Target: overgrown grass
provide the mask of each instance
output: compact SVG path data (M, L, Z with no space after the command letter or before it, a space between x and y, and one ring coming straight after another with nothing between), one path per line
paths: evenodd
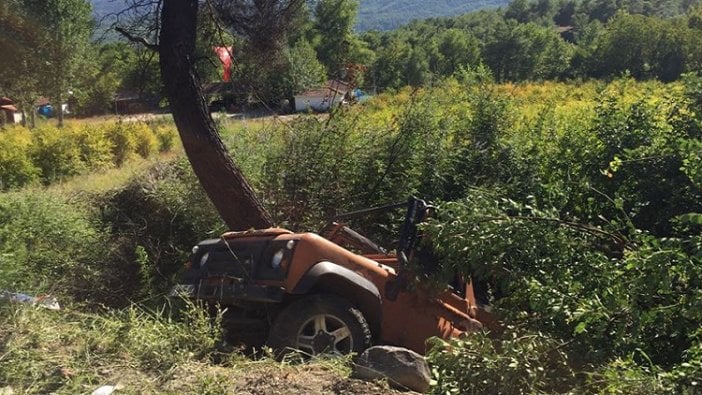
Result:
M315 395L332 391L328 386L335 382L342 382L350 373L350 358L317 358L306 364L278 362L265 353L255 358L247 357L225 344L217 321L205 313L205 309L189 304L177 309L169 307L153 311L136 305L123 309L89 313L71 308L55 311L24 305L0 304L0 389L11 388L14 393L42 394L49 393L65 394L88 393L103 385L119 385L118 393L131 394L157 393L172 394L260 394L275 391L289 393L312 391Z
M52 183L47 187L31 186L27 188L38 193L55 193L67 195L83 194L100 195L112 190L121 188L132 180L141 177L151 169L162 165L176 161L182 154L182 152L168 152L162 154L153 156L146 159L139 157L131 159L127 165L120 167L113 167L98 171L93 171L79 176L68 178L64 181Z
M216 346L221 340L221 334L204 309L189 304L181 313L180 319L174 320L166 311L148 311L136 305L122 310L110 310L99 314L83 312L69 308L61 311L51 311L30 306L0 304L0 383L22 393L86 393L101 385L122 383L130 387L129 393L157 391L160 386L173 379L173 372L179 366L201 362L209 362L217 351ZM226 357L234 361L236 355Z
M338 212L405 200L409 194L442 202L442 215L424 229L443 259L441 269L429 278L437 285L458 272L472 275L488 284L488 296L511 330L501 336L480 336L439 345L431 355L437 373L436 393L465 393L479 387L504 393L565 392L593 393L694 392L702 379L699 325L701 196L699 150L702 127L699 76L680 84L636 83L624 78L611 83L498 85L449 81L436 88L381 96L355 108L342 109L328 117L300 117L285 123L220 120L224 141L278 223L296 230L313 230ZM152 138L139 148L132 131L119 129L127 154L148 153L149 159L125 159L121 168L99 166L100 157L113 159L119 152L83 139L84 145L103 155L80 156L81 149L51 150L66 143L47 132L42 159L69 164L48 188L37 186L0 194L0 286L16 291L57 293L69 310L63 313L6 305L0 313L0 375L0 381L26 392L81 392L101 382L135 381L147 392L223 392L222 372L209 370L217 336L204 317L179 319L158 311L160 298L176 278L182 261L194 242L225 230L180 153L154 156ZM29 176L11 178L19 185L46 172L31 159L37 150L32 135L24 131L4 135L15 149L3 158ZM380 217L354 223L375 240L389 243L396 218ZM75 380L51 373L65 364L81 372ZM250 368L234 354L226 364ZM193 340L184 336L194 329Z

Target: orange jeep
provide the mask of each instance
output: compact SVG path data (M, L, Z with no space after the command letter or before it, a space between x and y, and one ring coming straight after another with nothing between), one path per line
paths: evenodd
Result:
M183 283L174 288L174 293L226 307L226 325L235 336L245 334L264 335L268 345L276 350L295 349L310 354L329 352L344 354L361 351L373 344L388 344L402 346L424 354L426 339L433 336L447 338L479 330L484 310L477 305L471 281L456 287L465 289L458 295L450 286L444 291L423 288L408 267L408 261L419 258L414 256L419 237L417 226L433 208L421 200L413 198L405 203L363 210L339 216L336 220L347 219L366 214L407 207L407 212L395 253L389 253L342 223L331 223L320 234L296 233L278 228L225 233L218 239L205 240L194 247Z

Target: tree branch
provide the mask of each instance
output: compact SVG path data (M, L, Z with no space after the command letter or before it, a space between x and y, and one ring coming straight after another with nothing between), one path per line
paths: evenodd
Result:
M159 46L149 41L144 37L139 36L135 36L122 27L117 26L115 29L117 32L121 34L131 42L139 43L143 45L147 48L154 51L159 51Z
M541 217L521 216L506 216L504 217L482 216L478 218L483 222L496 221L508 221L512 220L521 221L542 222L551 223L576 229L597 236L610 238L618 245L622 247L628 246L629 242L625 236L608 232L590 225L570 221L566 221L556 218Z

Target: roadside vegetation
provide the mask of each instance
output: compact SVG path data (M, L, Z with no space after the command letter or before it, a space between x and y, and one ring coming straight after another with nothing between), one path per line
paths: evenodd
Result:
M494 84L487 72L466 73L435 88L403 90L324 117L306 116L291 121L252 124L222 120L223 139L279 225L296 230L315 230L338 212L404 200L412 194L438 203L440 213L425 226L425 238L441 256L441 267L420 279L441 286L458 271L488 282L490 301L504 326L501 331L448 342L434 340L429 357L435 370L435 393L694 393L702 381L699 302L702 285L701 195L702 77L690 73L673 85L622 78L612 82L515 84ZM219 234L224 228L181 155L157 154L157 143L150 163L128 158L117 170L113 150L104 149L106 169L78 161L85 170L47 179L36 169L34 185L9 187L0 197L0 289L57 296L64 309L58 312L9 304L0 306L0 382L21 391L70 393L81 386L119 381L121 365L151 383L153 391L167 391L183 369L204 369L187 388L222 390L220 367L251 367L226 345L211 319L192 307L164 305L164 295L175 280L190 247L200 239ZM112 171L135 171L126 184L116 177L112 186L82 191L79 180ZM390 217L350 224L378 241L388 241ZM51 158L65 158L63 149L81 151L66 141ZM25 139L26 152L34 152L35 140ZM42 169L28 153L27 166ZM0 133L28 133L14 128ZM155 130L136 123L134 129ZM87 123L68 127L80 131ZM65 366L73 375L59 373ZM118 127L109 123L96 129Z
M219 63L210 47L234 43L237 52L232 84L243 88L227 98L238 105L279 106L284 99L331 78L349 77L355 85L380 94L355 106L338 108L327 115L305 115L284 121L256 122L217 119L225 144L278 225L297 231L319 230L334 214L421 197L441 207L436 216L423 226L424 240L440 256L440 267L418 273L418 280L442 288L457 274L485 283L486 297L503 327L457 340L430 339L435 394L534 393L691 394L702 391L702 103L702 12L697 1L650 3L514 1L504 9L415 22L392 32L354 34L357 1L322 0L312 9L302 9L282 42L268 43L265 30L221 32L205 10L197 45L201 80L219 80ZM183 156L171 121L146 122L70 120L61 125L30 116L23 126L12 126L0 115L0 290L56 297L63 308L59 312L0 300L0 393L85 393L102 384L125 384L124 392L206 393L271 391L328 392L384 393L387 387L359 387L342 377L315 384L315 374L348 375L349 360L294 366L275 364L261 350L253 361L227 341L216 314L166 298L195 242L226 230ZM108 113L116 91L133 92L165 106L155 53L123 43L91 43L90 5L84 0L23 1L9 0L0 5L0 23L15 40L1 40L0 91L28 110L40 94L56 102L70 101L76 116ZM388 246L398 219L386 214L349 224L380 243ZM55 78L46 84L39 61L49 64ZM47 45L58 36L62 45Z
M62 128L46 123L31 130L20 125L8 127L2 131L0 150L3 154L0 158L0 190L5 191L39 183L46 185L63 181L74 176L122 166L129 160L135 157L147 159L157 154L171 151L177 143L177 131L173 125L162 122L149 123L115 121L117 122L90 123L70 122Z
M433 86L467 71L487 69L497 82L560 80L614 79L627 74L638 80L678 81L681 75L702 68L702 7L698 0L649 2L630 0L614 3L608 0L579 1L515 0L499 8L481 10L454 16L413 21L394 30L355 32L360 4L355 0L323 0L303 5L290 16L292 22L276 35L280 42L271 43L272 36L266 28L249 29L244 21L229 21L206 6L200 14L197 44L197 69L202 82L222 81L220 62L212 47L234 46L231 90L207 98L237 109L262 106L288 112L295 94L323 85L327 79L342 79L367 92L395 91L407 86ZM45 1L7 0L0 9L0 20L11 38L2 44L7 56L0 60L0 94L9 97L28 115L27 123L32 124L29 108L38 96L69 103L72 115L80 117L115 113L115 96L134 99L150 110L168 107L160 77L158 53L138 45L117 40L118 36L110 26L98 27L91 20L91 3L86 0L53 0L45 7ZM146 33L153 20L148 7L136 7L112 21L138 36ZM466 4L437 4L407 5L401 10L419 16L440 8L465 9ZM53 78L46 78L45 68L34 67L47 61ZM373 10L376 17L393 10L389 4L382 10ZM367 11L381 5L365 5ZM59 37L61 45L49 45ZM107 36L110 40L93 40Z

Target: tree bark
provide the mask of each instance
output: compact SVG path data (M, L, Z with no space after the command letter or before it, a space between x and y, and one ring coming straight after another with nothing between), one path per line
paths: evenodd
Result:
M173 116L188 158L202 186L228 227L233 230L243 230L253 228L264 228L272 226L272 220L266 211L243 175L233 162L222 141L208 110L194 66L194 60L198 6L198 0L164 0L161 13L161 28L158 47L160 56L160 69Z

